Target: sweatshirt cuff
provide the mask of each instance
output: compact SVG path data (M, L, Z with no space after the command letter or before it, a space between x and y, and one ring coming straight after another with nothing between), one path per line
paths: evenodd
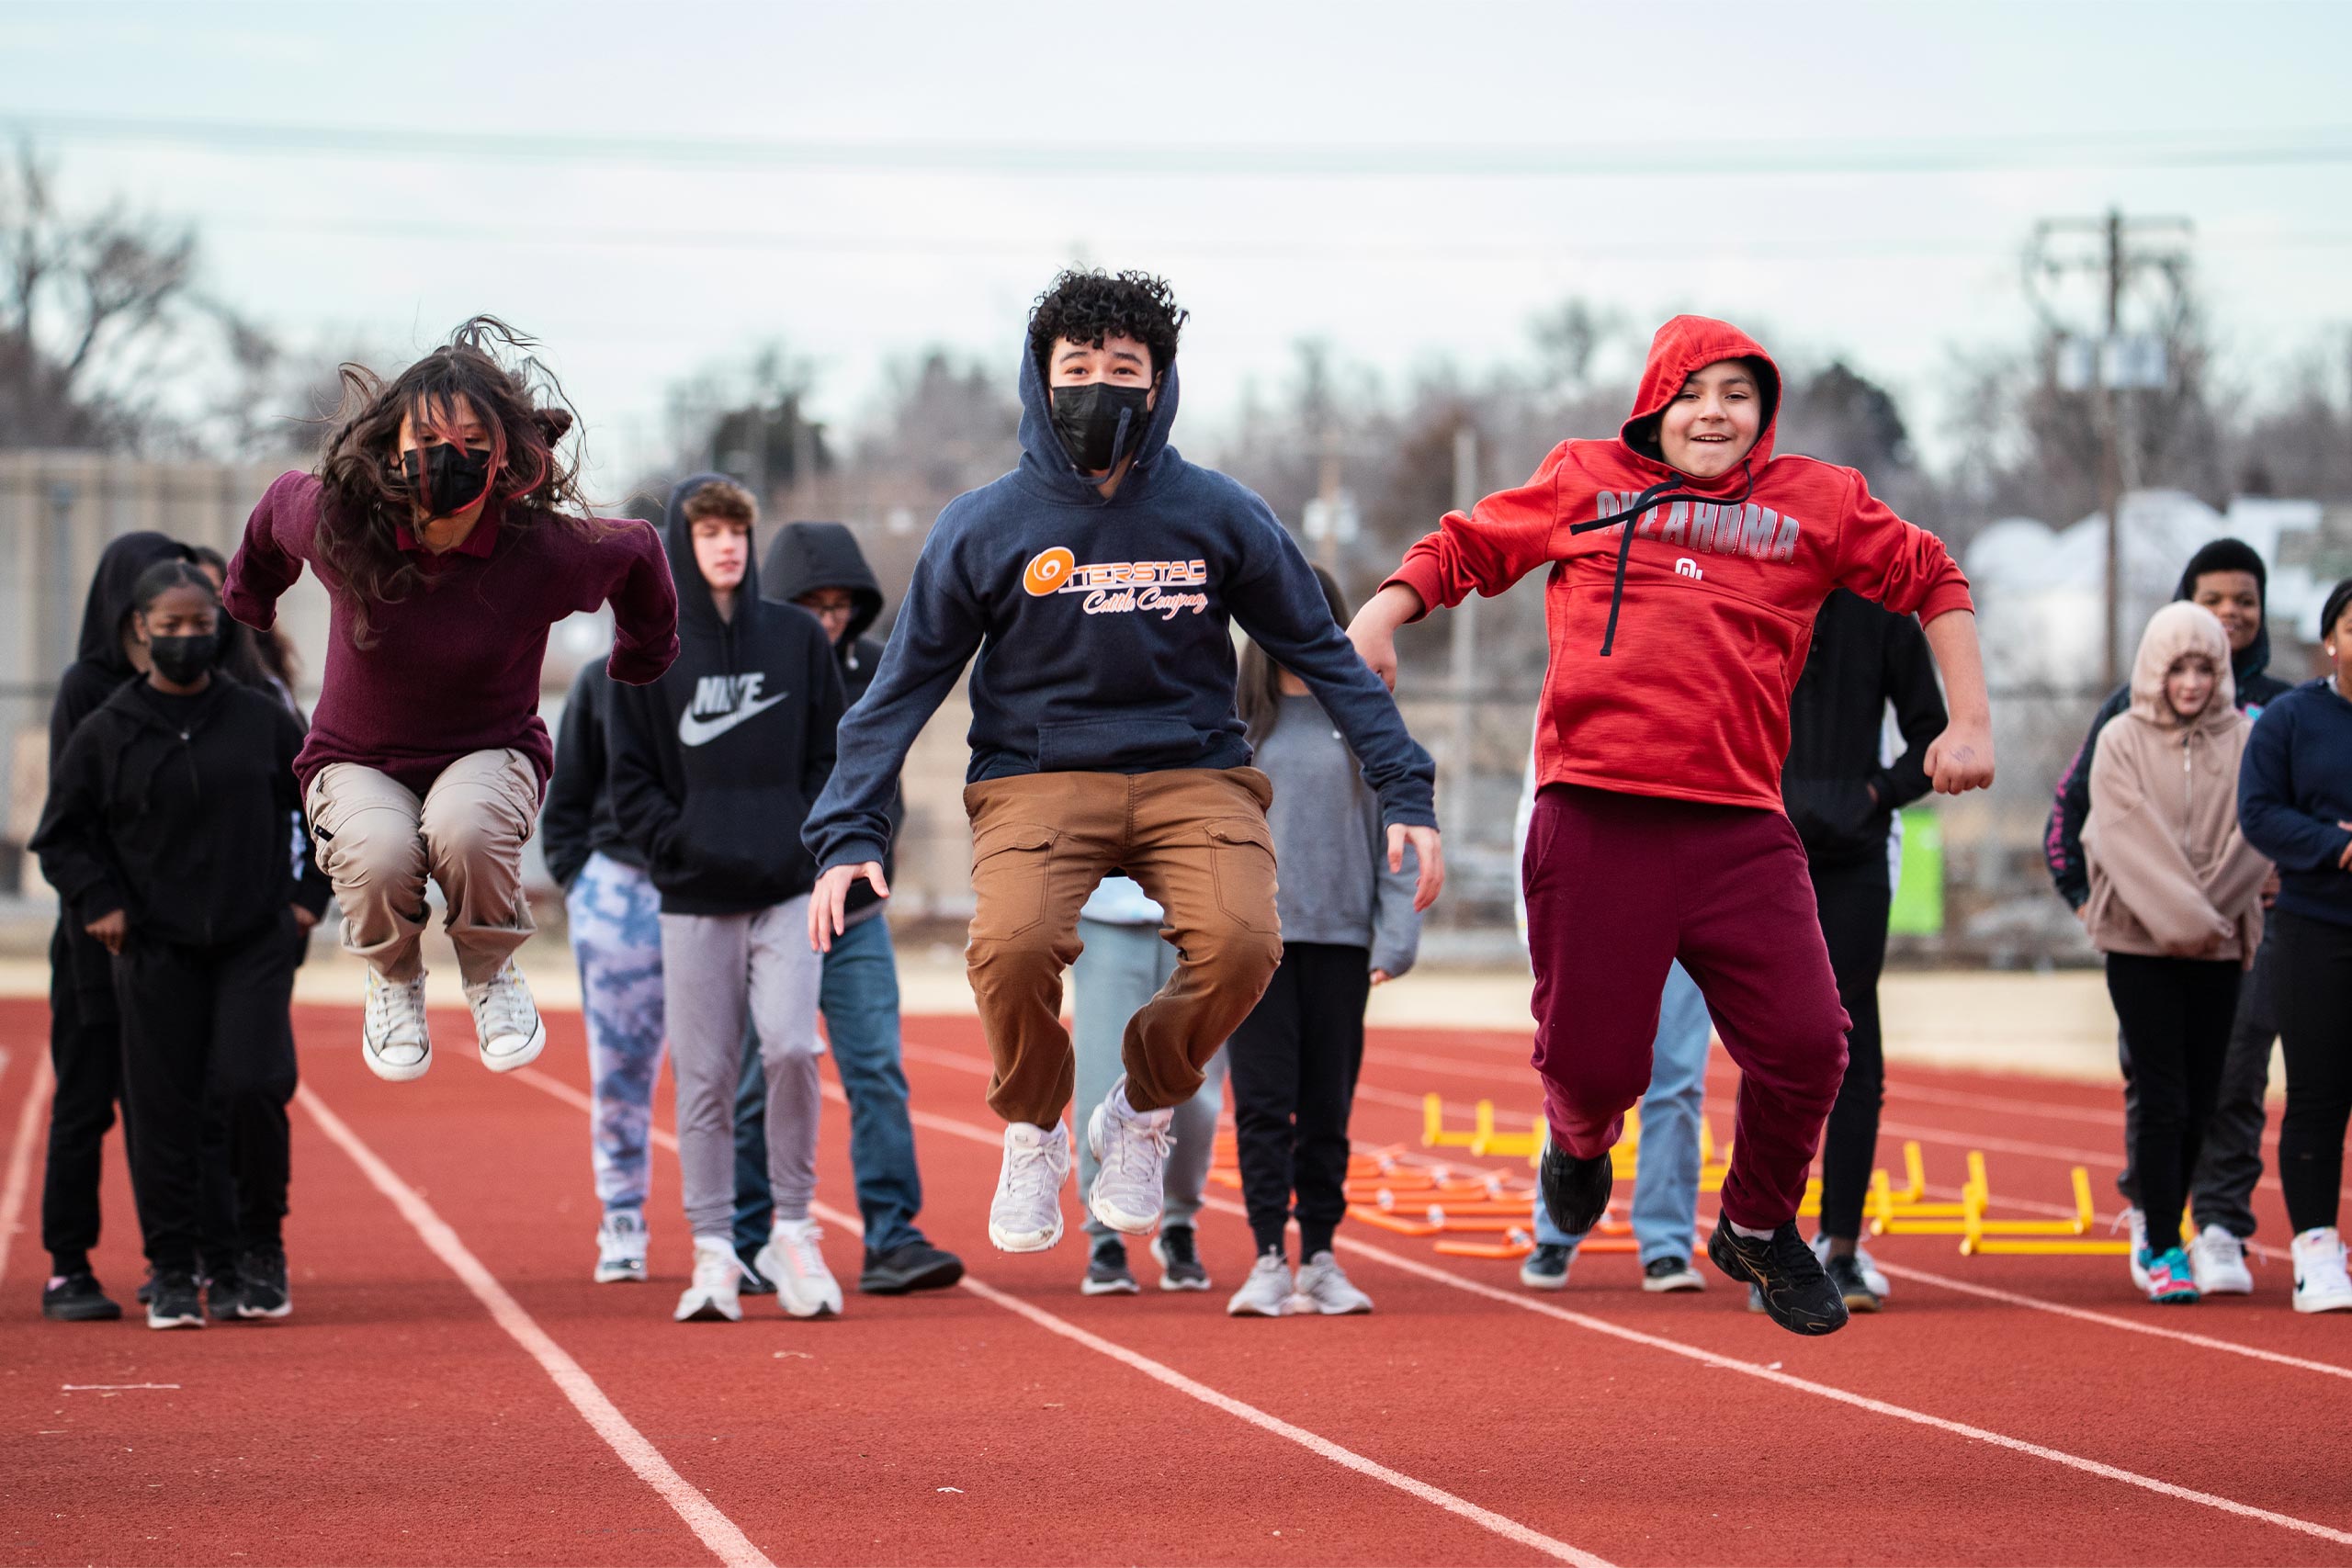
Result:
M1430 611L1446 604L1442 575L1435 561L1425 555L1408 556L1380 586L1383 590L1393 583L1410 587L1421 600L1423 606L1421 614L1413 617L1413 622L1424 618Z
M126 900L111 882L101 879L67 898L66 902L78 920L85 926L126 908Z
M641 648L626 649L616 644L607 660L607 671L613 680L625 684L639 686L650 684L661 678L675 660L679 651L679 642L674 634L669 640L665 650L658 654Z
M1973 598L1965 581L1945 581L1930 590L1917 610L1917 617L1922 627L1950 612L1973 612Z
M254 594L240 582L232 580L222 593L222 605L233 620L255 630L267 632L275 623L274 600L265 600Z
M878 840L860 838L841 840L822 857L819 874L839 867L859 865L869 862L879 863L885 860L886 849Z

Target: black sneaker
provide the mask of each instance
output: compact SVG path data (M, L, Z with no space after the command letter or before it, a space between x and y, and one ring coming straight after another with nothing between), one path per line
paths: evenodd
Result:
M1094 1244L1081 1287L1082 1293L1090 1296L1119 1293L1138 1294L1139 1287L1129 1267L1125 1245L1115 1236L1102 1238Z
M245 1320L279 1319L290 1314L290 1293L286 1258L282 1249L272 1247L254 1250L241 1256L238 1269L243 1287L243 1298L237 1308L237 1315Z
M1846 1325L1849 1311L1792 1220L1779 1226L1769 1238L1750 1238L1735 1233L1727 1218L1720 1217L1707 1247L1710 1259L1733 1280L1757 1287L1763 1311L1783 1328L1810 1337L1833 1333Z
M74 1322L119 1320L123 1314L120 1305L107 1296L94 1274L86 1269L52 1278L44 1285L40 1308L45 1320Z
M1528 1288L1553 1291L1565 1290L1575 1256L1575 1247L1557 1244L1543 1244L1536 1247L1522 1261L1519 1276L1521 1282Z
M1580 1159L1547 1142L1540 1168L1540 1183L1545 1208L1553 1224L1562 1232L1578 1235L1589 1234L1603 1218L1611 1189L1612 1172L1608 1152L1589 1159Z
M209 1318L216 1322L230 1322L237 1319L243 1298L244 1280L236 1268L225 1266L213 1272L207 1272L200 1280Z
M153 1276L152 1294L147 1308L147 1325L153 1329L199 1328L205 1325L204 1309L198 1280L192 1272L178 1270L160 1270Z
M769 1295L775 1293L775 1286L753 1267L756 1249L751 1254L738 1253L742 1272L738 1288L738 1294L746 1296Z
M1165 1225L1151 1243L1150 1253L1162 1269L1160 1287L1163 1291L1207 1291L1213 1281L1198 1257L1194 1229L1189 1225Z
M135 1292L137 1302L143 1306L152 1301L154 1288L155 1272L151 1265L142 1281Z
M1849 1312L1874 1313L1881 1309L1881 1298L1870 1288L1857 1256L1832 1254L1825 1261L1824 1269L1831 1287L1836 1290Z
M1651 1259L1644 1267L1643 1290L1653 1293L1704 1291L1704 1280L1687 1256L1669 1255Z
M880 1253L867 1250L857 1286L862 1292L888 1295L950 1287L961 1280L965 1269L959 1258L919 1237Z

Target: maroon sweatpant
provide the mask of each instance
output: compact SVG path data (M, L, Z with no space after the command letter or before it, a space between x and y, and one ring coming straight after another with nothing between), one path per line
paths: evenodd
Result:
M1537 796L1522 861L1537 1025L1532 1062L1544 1082L1546 1115L1555 1143L1581 1158L1600 1156L1621 1136L1623 1116L1648 1087L1662 992L1670 963L1678 957L1700 987L1727 1051L1741 1068L1732 1164L1721 1193L1722 1209L1735 1224L1762 1231L1793 1219L1845 1067L1849 1018L1840 1004L1801 842L1781 812L1691 803L1566 785L1548 785Z

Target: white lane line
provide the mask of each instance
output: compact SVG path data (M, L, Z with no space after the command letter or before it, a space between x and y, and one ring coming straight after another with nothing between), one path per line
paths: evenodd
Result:
M1169 1367L980 1281L967 1273L961 1283L974 1294L1041 1327L1110 1358L1182 1393L1302 1447L1338 1465L1395 1488L1551 1558L1584 1568L1611 1568L1606 1560L1382 1464L1188 1377ZM514 1077L583 1111L594 1111L593 1100L581 1090L532 1066L516 1071ZM909 1109L913 1122L1001 1149L1001 1138L973 1125ZM861 1228L858 1217L820 1201L810 1207L821 1218L854 1235ZM678 1147L673 1134L652 1128L652 1142L673 1152ZM827 1099L845 1105L845 1095L829 1081L822 1086Z
M7 1260L30 1186L32 1145L53 1086L51 1067L46 1051L36 1054L32 1079L20 1108L4 1178L0 1178L0 1280L5 1280ZM5 1072L5 1057L0 1057L0 1072Z
M697 1488L688 1483L613 1404L583 1369L520 1305L430 1205L384 1162L306 1084L297 1097L328 1137L350 1156L375 1188L391 1201L432 1252L465 1284L503 1330L537 1361L594 1431L637 1475L660 1495L727 1568L774 1568L772 1562Z

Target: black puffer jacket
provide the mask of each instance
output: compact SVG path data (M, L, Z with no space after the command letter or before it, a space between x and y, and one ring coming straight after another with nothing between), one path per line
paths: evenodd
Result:
M1892 815L1929 790L1923 762L1928 747L1947 726L1948 716L1924 634L1915 617L1895 615L1842 588L1832 592L1817 615L1811 648L1790 704L1791 746L1781 776L1784 806L1815 864L1846 864L1885 854ZM1892 702L1906 749L1892 765L1880 765L1883 715Z

